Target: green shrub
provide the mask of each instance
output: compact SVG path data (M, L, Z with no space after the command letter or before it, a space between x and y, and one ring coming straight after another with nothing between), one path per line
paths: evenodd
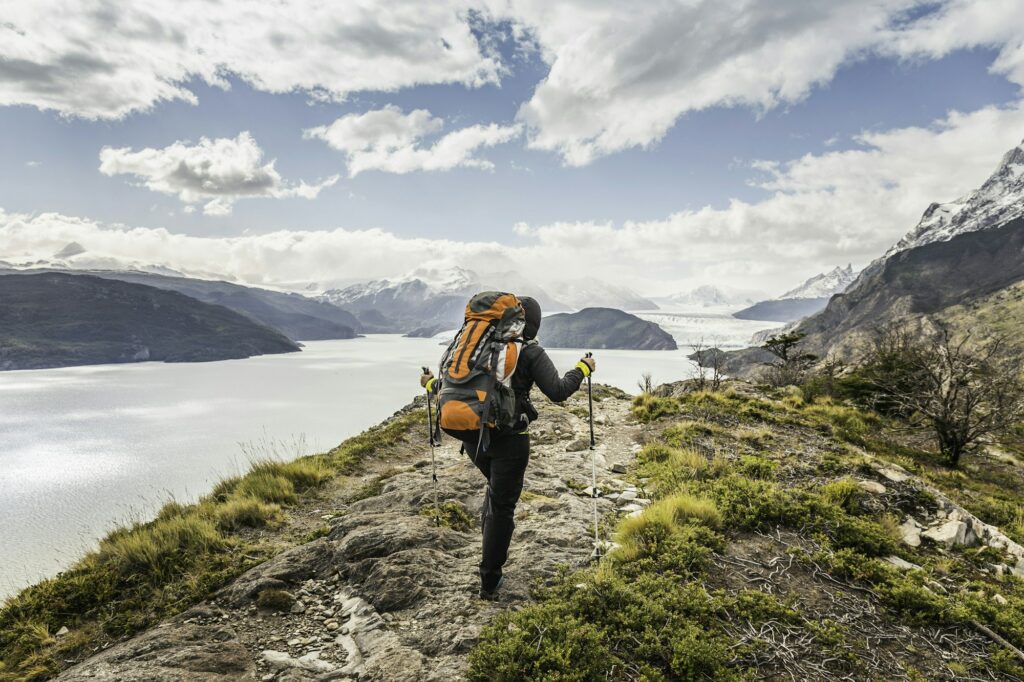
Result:
M668 444L677 447L692 446L700 438L723 434L724 430L716 424L702 420L684 420L674 423L662 431L661 438Z
M189 565L204 554L222 549L224 545L224 539L212 523L195 515L188 515L117 531L101 541L97 559L123 577L136 576L148 581L174 573Z
M485 628L479 642L470 654L467 678L472 681L487 682L519 682L523 680L544 680L550 682L587 682L606 678L613 667L615 660L605 643L600 629L592 623L570 614L562 603L547 603L528 607L516 613L506 612L498 616L492 624Z
M249 475L243 478L234 491L235 496L259 500L268 503L291 505L298 501L294 483L284 476L267 471L261 471Z
M619 546L614 553L615 560L619 562L635 561L642 557L650 557L662 553L674 563L681 563L687 572L697 563L702 563L707 556L706 547L717 544L717 540L708 541L710 536L692 533L686 526L694 522L713 529L721 527L722 517L712 501L686 494L677 494L656 501L637 516L625 518L618 524L615 539ZM678 557L670 556L677 552L684 554L682 562L677 562Z
M162 521L181 516L187 511L187 507L176 501L172 500L164 505L158 512L156 516L156 521Z
M853 479L847 478L828 482L821 488L821 493L826 502L833 504L849 513L858 513L861 503L865 495L865 491Z
M209 494L203 498L203 501L218 502L225 502L234 492L241 480L241 476L237 476L224 479L217 483Z
M634 399L631 414L639 421L647 423L662 417L678 413L680 408L680 403L676 398L668 397L657 397L650 394L640 394Z
M309 457L287 462L272 460L263 460L253 463L249 476L282 477L291 482L296 492L303 492L311 488L318 487L333 476L333 472L322 457Z
M651 487L657 495L665 495L675 490L683 481L702 478L709 472L709 462L704 455L693 450L676 448L659 443L647 444L637 457L637 471L640 476L649 478Z
M760 457L748 455L744 455L740 457L738 469L744 476L755 479L766 480L774 479L778 464L770 460Z
M427 418L426 409L417 409L400 415L382 425L375 426L345 441L327 454L327 459L334 468L342 473L351 473L364 458L383 447L387 447L406 440L408 431L415 426L423 425L425 435Z
M219 529L230 531L242 528L259 528L265 526L279 515L281 508L278 504L269 503L250 497L235 497L216 507L213 512Z

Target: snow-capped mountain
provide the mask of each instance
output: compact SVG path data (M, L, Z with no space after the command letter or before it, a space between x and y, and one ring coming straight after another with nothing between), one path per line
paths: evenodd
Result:
M751 303L751 296L748 294L725 290L713 285L701 285L691 290L677 293L668 297L655 299L670 308L685 309L716 308L733 308Z
M783 294L779 299L798 299L827 298L838 293L842 293L856 278L857 274L853 269L851 264L844 268L838 266L829 272L819 274L806 280L803 284Z
M823 310L833 295L845 291L858 276L850 264L844 268L838 266L828 272L822 273L808 279L804 283L775 299L764 300L734 313L734 317L741 319L777 322L793 322L807 317Z
M1005 154L996 170L981 187L954 201L944 204L934 203L928 207L918 225L885 254L886 259L899 252L935 242L948 241L959 235L1000 226L1015 218L1024 216L1024 142Z
M29 258L0 254L0 267L15 270L38 269L102 271L147 273L172 277L186 277L229 281L233 278L213 273L181 271L161 264L123 258L90 251L78 242L73 241L68 243L48 258Z
M475 293L487 290L511 291L536 298L546 312L565 310L566 305L553 298L542 288L516 272L492 273L483 278L472 270L459 267L442 268L419 268L399 277L374 280L338 289L329 289L320 294L319 299L351 311L360 317L366 327L372 330L409 333L419 336L431 336L437 332L458 327L463 318L466 301Z
M573 280L564 280L551 284L549 288L560 301L574 309L581 309L589 307L603 307L624 310L656 310L660 307L653 301L642 296L630 288L605 282L592 277Z
M1006 153L993 174L976 190L949 204L932 204L918 225L881 257L866 267L840 297L833 297L824 310L800 322L796 329L807 335L805 348L819 355L854 356L872 331L892 322L927 325L936 318L958 330L985 328L995 321L1012 320L1019 312L1019 288L1024 281L1024 220L1024 142Z

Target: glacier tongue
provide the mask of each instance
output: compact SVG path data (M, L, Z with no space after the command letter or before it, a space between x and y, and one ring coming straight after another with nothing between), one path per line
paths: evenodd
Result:
M961 234L998 227L1009 221L1024 215L1024 141L1005 155L997 169L980 188L954 201L943 204L932 204L925 212L919 224L885 254L886 258L903 251L936 242L947 241Z

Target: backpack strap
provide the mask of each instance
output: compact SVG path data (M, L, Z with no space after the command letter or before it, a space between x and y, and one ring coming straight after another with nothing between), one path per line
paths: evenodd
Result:
M497 364L500 352L503 344L492 343L490 362L490 371L488 374L488 386L486 393L481 421L480 432L475 452L473 457L474 465L476 457L481 453L486 451L490 443L490 430L487 425L490 415L492 399L492 395L495 390L497 382Z

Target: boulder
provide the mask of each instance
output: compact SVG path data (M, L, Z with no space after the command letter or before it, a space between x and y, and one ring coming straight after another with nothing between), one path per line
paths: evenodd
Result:
M882 467L877 470L880 475L893 482L898 483L904 482L910 479L910 474L901 468L897 467L894 465L890 467Z
M955 546L953 545L970 546L977 543L977 538L973 531L968 524L960 520L952 519L938 526L930 528L922 533L922 536L948 548Z
M901 538L904 543L912 547L918 547L921 543L921 535L922 527L912 517L908 517L908 519L900 526Z
M863 490L869 493L881 495L886 493L886 488L883 484L873 481L863 480L858 482L858 486Z

